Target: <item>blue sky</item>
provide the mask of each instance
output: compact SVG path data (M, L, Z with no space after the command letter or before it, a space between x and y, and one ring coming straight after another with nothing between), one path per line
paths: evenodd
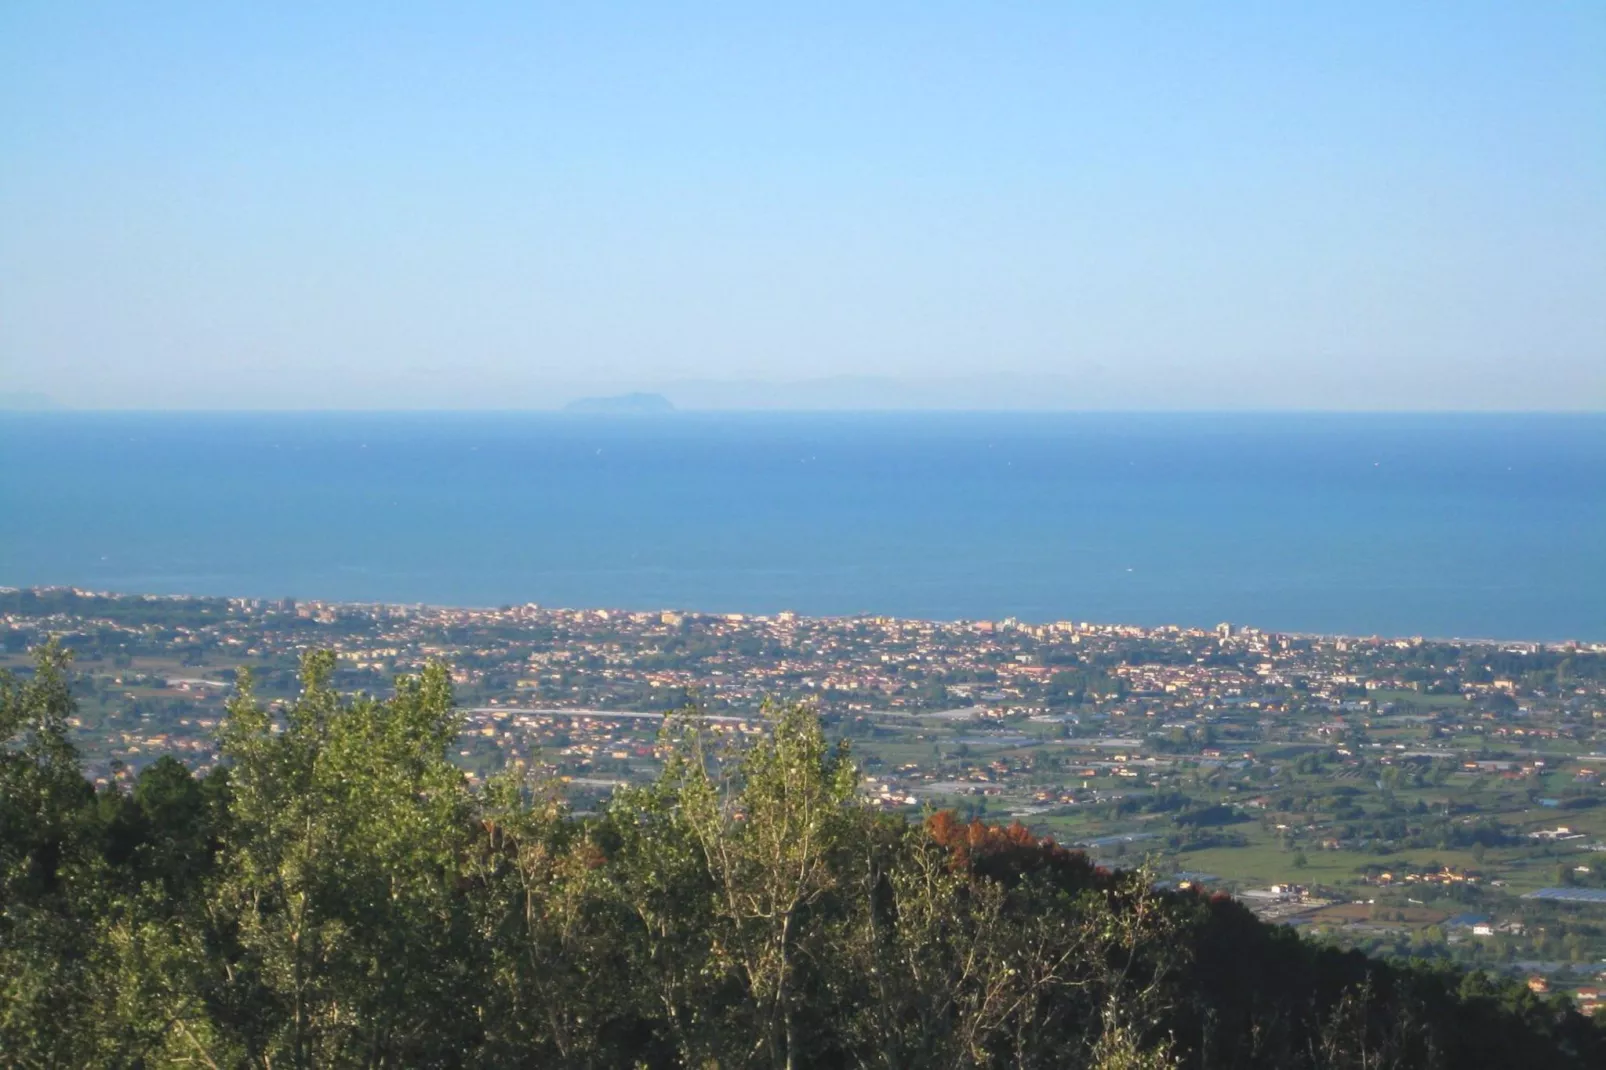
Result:
M544 407L583 393L660 388L685 403L1019 405L1107 408L1606 408L1606 4L1082 4L60 4L10 0L0 11L0 391L43 391L70 405L122 407Z

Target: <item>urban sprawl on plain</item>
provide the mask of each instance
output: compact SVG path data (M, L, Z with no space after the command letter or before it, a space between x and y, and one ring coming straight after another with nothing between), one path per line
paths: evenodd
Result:
M1201 884L1236 895L1262 916L1369 952L1437 958L1525 975L1534 988L1570 991L1593 1011L1606 964L1606 645L1284 635L1246 626L1148 628L1079 622L959 621L559 609L530 605L483 609L110 594L51 588L0 591L0 665L26 673L30 648L56 635L73 650L78 740L92 776L105 785L168 753L201 770L216 762L215 732L239 667L249 667L264 700L294 696L300 656L315 649L336 651L340 689L387 694L394 678L438 659L450 664L463 719L456 757L475 782L514 762L550 779L583 812L618 785L656 775L663 713L687 710L733 740L762 730L768 702L809 702L832 734L849 739L869 801L916 817L931 808L1021 824L1115 866L1151 865L1158 880Z

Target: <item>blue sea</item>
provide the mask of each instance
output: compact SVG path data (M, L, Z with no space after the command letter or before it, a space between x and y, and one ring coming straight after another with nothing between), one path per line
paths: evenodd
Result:
M0 416L0 585L62 584L117 591L476 605L534 602L557 606L989 619L1207 625L1228 621L1284 631L1606 641L1606 415L676 414L650 418L537 414L156 414L16 413Z

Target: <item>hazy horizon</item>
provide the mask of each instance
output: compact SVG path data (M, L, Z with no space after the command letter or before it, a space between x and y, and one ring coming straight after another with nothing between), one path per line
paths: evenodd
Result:
M1523 415L1589 416L1606 414L1606 407L1587 398L1575 398L1573 405L1482 404L1452 397L1433 404L1236 404L1220 399L1163 405L1078 391L1076 381L1014 378L927 380L842 376L790 381L712 380L638 384L558 384L521 403L497 405L430 403L276 405L257 403L165 405L116 404L70 405L42 392L0 392L0 413L323 413L564 414L574 402L607 401L640 394L666 398L673 411L644 415L739 414L959 414L1018 413L1109 415L1233 415L1310 413L1324 415ZM611 415L604 411L577 415Z

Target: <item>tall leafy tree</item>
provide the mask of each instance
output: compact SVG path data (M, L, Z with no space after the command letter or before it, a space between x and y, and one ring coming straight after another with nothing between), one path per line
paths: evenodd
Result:
M96 845L93 790L81 774L69 728L73 709L69 653L53 640L36 651L33 674L26 678L0 672L0 1049L20 1065L86 1065L96 1059L100 1031L94 1009L108 991L97 961L96 931L98 920L109 907Z
M480 1029L473 1011L479 966L466 952L471 923L458 871L470 837L472 801L462 774L445 756L458 730L448 672L439 664L398 682L395 698L343 700L330 686L333 655L317 651L304 659L301 695L278 719L255 699L249 676L243 673L223 731L223 755L232 764L230 817L233 835L222 859L223 874L210 893L208 909L230 944L215 1003L223 1055L263 1066L429 1065L475 1043Z

